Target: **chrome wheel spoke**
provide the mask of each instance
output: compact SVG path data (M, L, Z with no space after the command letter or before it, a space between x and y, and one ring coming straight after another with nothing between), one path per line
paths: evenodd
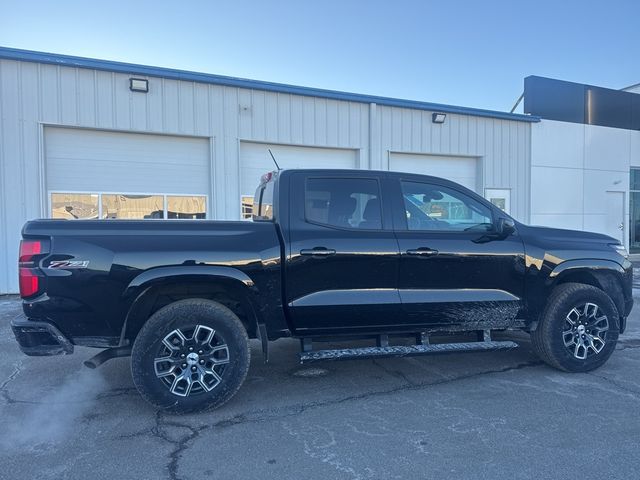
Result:
M198 325L194 331L193 338L194 342L203 346L208 346L213 339L216 331L209 327L201 325Z
M586 303L584 307L584 316L588 318L595 318L598 312L598 306L592 303Z
M200 385L207 391L210 391L218 385L222 379L215 370L211 369L201 369L199 380Z
M229 351L227 345L223 344L224 345L219 345L213 348L210 353L210 360L216 365L224 365L229 363Z
M163 342L164 345L171 350L179 350L186 345L187 340L183 333L182 333L180 329L176 329L171 332L166 336L164 337Z
M169 356L162 357L154 359L154 369L157 377L160 378L165 377L170 375L174 375L177 370L178 366L176 364L175 359Z
M571 331L565 331L563 332L563 336L564 346L569 347L575 343L575 337L573 332Z
M587 349L581 341L580 343L576 343L574 351L574 356L579 359L585 359L587 355Z
M576 324L579 320L582 315L581 314L576 308L573 308L566 317L566 321L572 326Z
M605 342L601 337L597 336L593 336L591 340L591 347L594 351L596 354L600 352L605 345Z
M190 376L188 372L184 372L180 375L176 376L171 385L170 389L171 393L176 395L185 397L189 395L193 383Z

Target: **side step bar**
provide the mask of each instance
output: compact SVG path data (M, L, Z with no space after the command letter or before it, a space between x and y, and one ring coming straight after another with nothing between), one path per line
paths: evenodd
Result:
M510 341L479 341L475 342L432 344L423 344L404 346L388 346L366 347L328 350L302 351L299 355L301 364L315 361L328 360L356 359L385 357L398 357L459 352L470 352L504 350L514 349L518 347L517 343Z

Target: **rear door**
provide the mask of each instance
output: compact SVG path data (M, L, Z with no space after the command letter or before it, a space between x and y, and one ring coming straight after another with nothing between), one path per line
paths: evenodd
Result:
M295 329L299 332L342 329L346 331L365 330L383 325L394 325L402 322L402 312L397 288L399 253L397 241L391 226L391 209L383 194L383 179L377 176L353 172L337 173L332 175L297 172L290 177L289 247L286 268L286 303Z
M448 182L410 177L395 180L393 199L397 237L401 254L399 282L399 291L409 323L435 326L464 324L466 328L498 328L512 324L521 306L524 284L524 245L517 233L501 239L492 236L497 214L486 202L462 187Z

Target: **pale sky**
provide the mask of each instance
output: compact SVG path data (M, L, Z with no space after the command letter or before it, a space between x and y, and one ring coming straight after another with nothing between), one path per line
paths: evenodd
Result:
M618 89L640 81L640 26L640 0L546 0L526 1L508 0L461 1L402 0L250 1L131 1L113 0L106 2L32 0L21 2L0 0L0 46L76 55L337 90L508 111L523 89L523 77L534 74Z

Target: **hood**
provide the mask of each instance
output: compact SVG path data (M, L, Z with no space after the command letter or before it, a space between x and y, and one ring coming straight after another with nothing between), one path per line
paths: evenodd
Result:
M604 234L585 231L573 230L556 228L541 226L519 225L518 229L525 230L528 235L535 237L543 238L547 240L567 241L591 243L614 244L620 244L621 241L610 236Z

